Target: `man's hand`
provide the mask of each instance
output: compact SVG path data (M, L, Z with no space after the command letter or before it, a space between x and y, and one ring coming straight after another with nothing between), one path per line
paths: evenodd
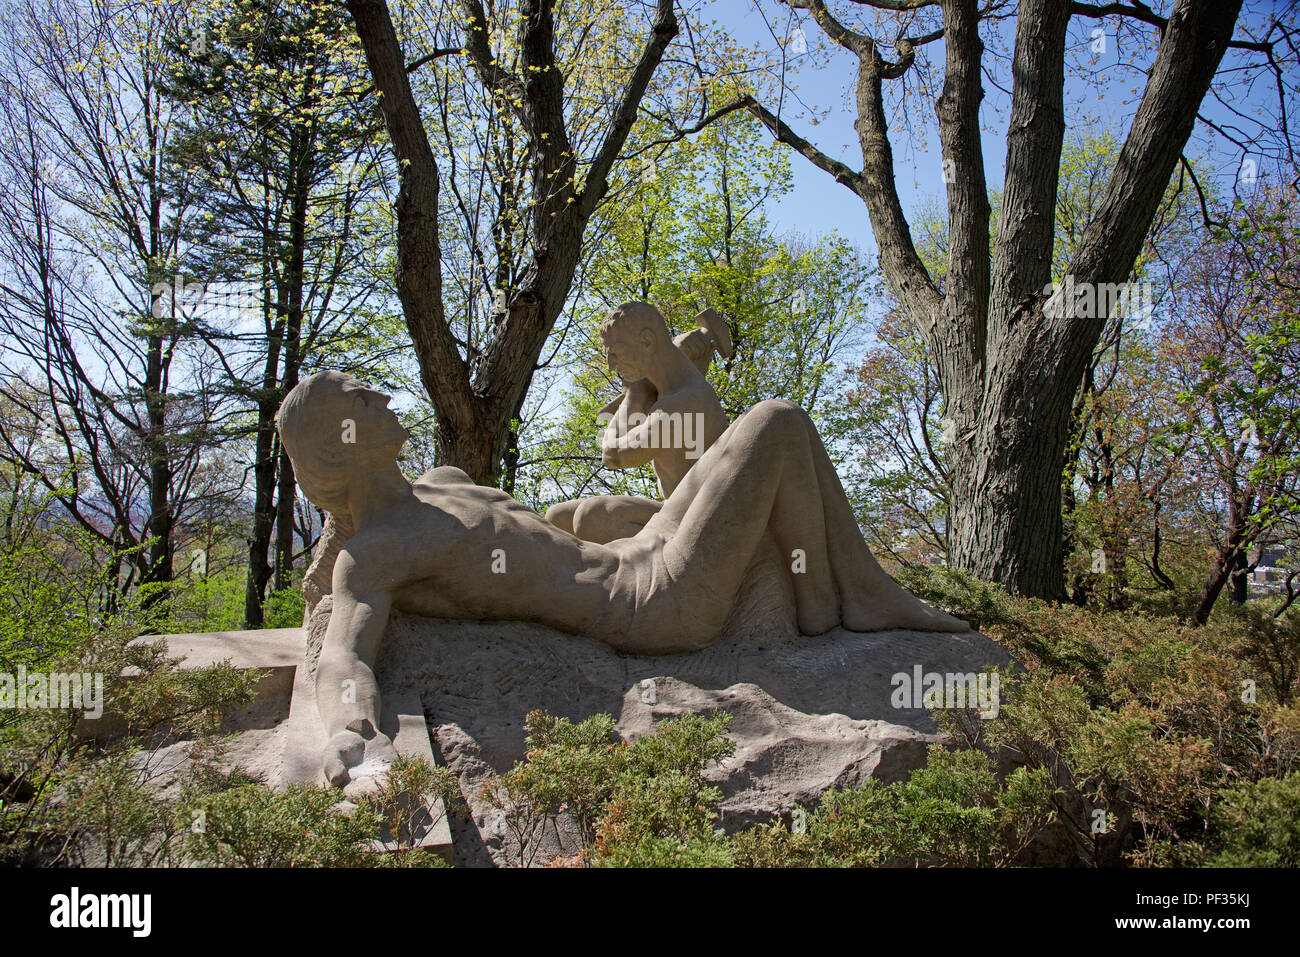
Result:
M616 469L632 468L651 462L659 452L658 437L663 434L660 421L662 413L654 410L648 415L639 411L631 411L626 407L631 403L625 403L604 434L602 441L602 464L606 467ZM633 425L628 421L634 414L637 424Z
M625 401L629 414L638 412L647 416L658 399L658 392L648 379L642 379L631 383L624 384L627 397Z

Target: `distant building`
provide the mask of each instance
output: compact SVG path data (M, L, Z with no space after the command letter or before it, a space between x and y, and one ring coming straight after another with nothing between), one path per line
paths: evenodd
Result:
M1259 562L1252 572L1249 584L1249 590L1252 594L1261 596L1286 592L1285 582L1294 570L1288 557L1289 549L1278 546L1263 549Z

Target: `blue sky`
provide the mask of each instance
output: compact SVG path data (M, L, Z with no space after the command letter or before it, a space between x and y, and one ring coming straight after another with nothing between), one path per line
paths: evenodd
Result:
M827 39L806 11L794 10L774 0L703 0L695 15L705 22L713 20L741 46L776 52L778 37L787 38L795 27L802 28L809 54L789 60L789 82L797 88L797 99L788 99L779 114L798 132L828 154L860 170L861 157L853 127L856 59ZM1145 85L1144 68L1153 60L1158 34L1154 27L1111 18L1101 21L1075 16L1068 35L1065 92L1067 134L1110 132L1122 143ZM864 202L794 151L789 152L794 187L765 210L777 234L796 232L814 240L835 231L874 258L877 251ZM908 128L891 129L896 187L909 222L917 222L917 212L927 205L946 219L946 207L933 94L913 98L906 113ZM999 191L1004 173L1005 139L1010 104L1009 79L1016 18L984 25L983 155L988 188ZM1241 153L1199 127L1186 153L1209 161L1229 191L1241 160ZM868 22L863 8L846 0L827 0L834 14L850 27ZM1246 102L1266 108L1275 91L1267 84L1250 89ZM942 40L927 45L926 52L942 68ZM1227 112L1207 101L1204 108L1218 120ZM555 389L546 405L558 402L563 390ZM1157 12L1169 8L1170 0L1154 3ZM860 348L869 348L874 337L866 335ZM776 99L765 99L765 105L776 112ZM868 315L876 314L878 304L868 307ZM808 109L818 113L815 126ZM861 349L844 360L855 361Z
M811 52L817 44L831 56L826 66L814 65L812 54L792 60L792 78L803 101L831 112L814 127L796 104L782 115L795 129L828 154L856 169L862 167L853 125L852 88L855 77L854 57L829 43L805 11L794 11L772 0L714 0L705 9L741 43L772 47L772 33L788 36L788 24L802 28ZM1075 16L1071 24L1069 46L1080 70L1093 60L1094 30L1100 26L1105 38L1095 56L1094 84L1066 72L1066 112L1068 129L1109 130L1123 141L1145 79L1127 64L1131 56L1139 63L1149 62L1149 45L1155 39L1154 27L1129 25L1120 35L1117 17L1100 21ZM791 150L794 189L769 212L779 231L794 230L816 235L835 230L874 255L875 246L863 202ZM907 112L919 137L901 129L891 131L897 187L909 220L926 201L943 203L942 169L932 97ZM984 99L981 114L986 175L990 188L1001 188L1009 97L988 80L987 72L1005 86L1010 69L996 58L996 49L1010 50L1015 26L1014 17L995 27L1001 33L986 40ZM1241 151L1199 124L1187 154L1206 158L1217 172L1220 184L1230 190L1242 159ZM1247 112L1276 109L1276 89L1267 81L1243 90L1238 107ZM864 15L861 7L840 0L828 0L833 13L849 26ZM1206 99L1205 112L1219 122L1231 117L1248 141L1254 131L1223 107ZM1267 3L1255 3L1245 16L1257 21L1269 11ZM930 45L931 56L942 58L942 40ZM1261 172L1269 165L1262 155L1256 157ZM1261 151L1277 144L1261 143ZM1170 4L1156 3L1157 11Z

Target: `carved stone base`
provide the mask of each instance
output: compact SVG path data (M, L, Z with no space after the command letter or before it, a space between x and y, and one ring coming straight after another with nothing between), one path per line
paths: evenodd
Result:
M709 774L723 792L722 823L729 830L815 804L826 788L855 786L870 778L895 782L925 764L927 745L939 739L927 709L894 706L895 674L969 674L1010 663L1005 651L979 633L951 634L892 631L863 634L837 629L815 638L798 635L783 616L786 605L748 588L724 637L708 649L685 655L646 657L622 655L594 641L531 624L440 621L393 614L375 667L384 699L383 729L401 752L420 753L455 770L474 813L472 822L439 819L423 843L449 854L454 837L456 863L492 866L517 857L478 792L490 775L504 771L524 756L524 718L535 709L578 721L600 712L615 715L619 732L627 739L652 731L658 721L688 712L727 711L736 753ZM229 658L236 667L273 669L258 700L232 729L242 731L232 756L264 773L269 783L324 782L319 761L324 738L315 706L314 667L330 606L326 596L305 629L167 636L169 648L192 668ZM558 832L547 832L538 858L577 851L575 835L562 821Z
M593 641L530 624L438 621L394 614L377 663L377 678L385 692L418 696L434 733L437 759L460 774L463 794L475 810L473 826L453 822L457 863L491 865L512 857L507 838L477 794L484 780L524 757L524 717L536 708L577 721L601 712L615 715L620 733L629 739L652 730L655 723L676 714L721 710L733 715L729 733L736 753L710 775L724 793L723 825L730 830L753 821L788 814L797 803L810 808L828 787L851 787L869 779L900 780L925 763L927 745L939 739L931 715L923 708L894 708L891 701L896 673L967 674L1010 663L1004 650L975 631L959 635L895 631L861 634L837 629L817 638L788 633L759 639L734 636L700 652L679 656L641 657L621 655ZM544 854L577 850L563 826Z

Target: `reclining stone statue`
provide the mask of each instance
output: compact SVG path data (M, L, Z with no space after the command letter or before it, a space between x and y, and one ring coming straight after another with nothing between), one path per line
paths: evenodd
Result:
M607 468L628 469L652 462L662 499L669 497L690 468L721 435L729 422L712 387L704 376L715 344L705 329L697 329L672 339L659 309L645 302L628 302L611 311L600 328L607 364L625 383L624 393L601 412L611 417L602 442L602 462ZM600 543L635 535L660 508L661 503L644 497L625 495L602 495L558 503L547 510L546 517L552 524L585 540ZM717 314L712 323L726 325Z
M379 731L379 690L372 670L391 610L447 620L523 620L594 639L626 653L653 655L693 651L718 639L754 554L773 540L783 556L796 556L789 566L798 628L812 636L840 626L856 632L892 629L963 632L969 625L921 602L888 577L869 551L816 429L805 411L782 399L760 402L730 425L635 536L601 544L581 541L498 489L476 485L459 468L437 467L411 483L400 472L396 458L408 434L388 407L389 397L346 375L330 371L310 375L289 393L277 414L277 426L301 487L311 501L335 517L336 555L329 584L333 602L317 668L317 700L328 740L323 758L326 777L337 786L372 774L392 758L392 744Z

